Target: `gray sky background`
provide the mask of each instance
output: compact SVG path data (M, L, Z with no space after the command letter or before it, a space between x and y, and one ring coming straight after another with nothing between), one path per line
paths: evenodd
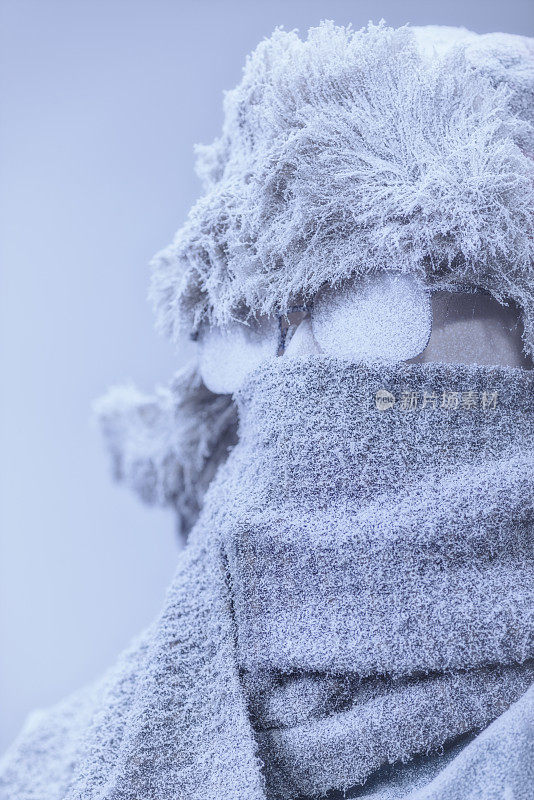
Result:
M187 345L176 350L156 336L146 296L149 257L170 240L200 188L193 171L192 145L212 140L221 126L221 92L237 83L246 54L277 25L304 30L325 17L360 27L368 22L463 25L482 33L495 30L534 35L534 9L530 0L411 2L359 2L303 0L268 1L148 0L4 0L0 4L0 254L1 397L0 570L0 750L14 737L30 708L49 705L96 676L109 665L134 634L148 624L158 610L175 566L177 549L171 515L143 507L131 494L111 484L108 464L98 434L90 424L90 404L113 383L131 379L144 391L168 380L187 355Z

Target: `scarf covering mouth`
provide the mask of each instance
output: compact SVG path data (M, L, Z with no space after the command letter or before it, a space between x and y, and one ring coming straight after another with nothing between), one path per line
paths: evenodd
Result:
M35 714L0 766L0 798L12 800L135 800L296 798L361 785L354 797L421 800L528 799L534 777L534 627L532 534L534 514L534 373L516 369L442 365L367 365L322 357L302 360L276 360L252 374L239 394L240 440L208 492L203 511L184 551L160 616L100 681L49 711Z
M238 397L241 447L234 455L232 496L244 499L220 525L226 545L238 635L238 659L247 677L253 718L275 796L323 793L333 786L344 788L363 781L387 761L401 761L434 749L487 724L522 694L533 680L534 615L532 569L534 446L532 374L522 371L440 365L366 367L340 360L312 358L295 366L276 362L253 375Z

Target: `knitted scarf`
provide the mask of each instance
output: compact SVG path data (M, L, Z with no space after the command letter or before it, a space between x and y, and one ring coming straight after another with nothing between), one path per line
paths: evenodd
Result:
M447 365L367 365L323 357L296 360L276 359L252 374L239 394L240 440L209 490L202 514L181 557L161 615L102 680L50 711L34 715L0 767L0 797L11 800L257 800L319 796L329 790L348 790L351 797L455 800L528 799L534 776L534 655L533 553L534 485L534 373L514 369Z

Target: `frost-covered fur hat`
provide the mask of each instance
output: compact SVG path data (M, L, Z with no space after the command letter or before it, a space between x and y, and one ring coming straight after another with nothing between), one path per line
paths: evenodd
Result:
M159 387L153 396L145 395L132 386L119 386L112 389L96 403L95 411L112 461L114 477L128 486L147 504L173 508L176 513L178 532L184 538L196 520L206 491L220 463L226 460L230 448L235 444L237 437L237 412L231 396L215 395L207 389L194 368L188 366L176 375L169 387Z
M533 237L534 193L534 39L504 34L477 35L462 29L432 27L391 29L382 24L357 31L324 22L301 39L296 32L277 30L248 57L240 85L225 95L223 134L210 145L197 147L197 168L205 190L171 245L154 258L152 291L160 328L176 338L183 330L196 331L203 321L214 324L285 311L296 303L311 301L321 286L341 283L351 276L391 271L419 274L433 286L469 285L487 289L501 302L512 299L523 309L526 345L534 349Z

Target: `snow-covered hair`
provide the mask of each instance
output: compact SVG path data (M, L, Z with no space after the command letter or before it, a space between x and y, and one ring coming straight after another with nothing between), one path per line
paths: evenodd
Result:
M370 26L360 31L323 22L302 40L297 33L278 30L259 44L247 61L240 84L225 95L223 132L211 145L197 147L197 168L205 190L171 245L153 259L152 292L160 328L173 337L206 321L213 324L286 310L297 303L310 300L323 285L339 284L351 276L392 270L420 274L434 286L471 285L489 290L501 303L511 298L523 308L526 344L532 353L534 345L534 293L532 287L534 252L534 39L504 34L479 35L460 29Z

